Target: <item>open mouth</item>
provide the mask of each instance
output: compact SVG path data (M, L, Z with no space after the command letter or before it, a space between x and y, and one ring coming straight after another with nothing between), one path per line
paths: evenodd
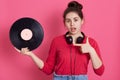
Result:
M71 28L71 32L75 32L76 30L76 28Z

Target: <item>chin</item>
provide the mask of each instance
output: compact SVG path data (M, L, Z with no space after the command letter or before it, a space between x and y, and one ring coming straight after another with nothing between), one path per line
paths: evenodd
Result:
M77 34L77 32L69 32L73 35Z
M73 31L75 32L69 32L73 35L78 34L81 32L77 31Z

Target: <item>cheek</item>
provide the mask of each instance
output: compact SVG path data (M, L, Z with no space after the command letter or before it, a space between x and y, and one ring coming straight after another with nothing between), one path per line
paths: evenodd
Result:
M82 24L81 23L77 23L76 26L79 28L81 28Z
M68 30L68 26L64 23L64 27L67 31Z
M81 25L79 25L78 29L81 29Z
M70 27L68 23L65 23L65 27L68 28Z

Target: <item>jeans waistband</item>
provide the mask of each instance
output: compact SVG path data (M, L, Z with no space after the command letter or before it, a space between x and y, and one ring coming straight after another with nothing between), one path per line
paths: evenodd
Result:
M57 75L55 72L54 74L54 78L53 76L54 79L52 80L88 80L88 76L86 75Z

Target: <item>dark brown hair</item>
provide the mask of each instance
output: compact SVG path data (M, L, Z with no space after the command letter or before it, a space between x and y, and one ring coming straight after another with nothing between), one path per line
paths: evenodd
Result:
M64 12L63 17L65 21L66 15L70 12L76 12L82 20L83 18L83 14L82 10L83 6L79 3L76 1L73 1L69 2L67 7Z

